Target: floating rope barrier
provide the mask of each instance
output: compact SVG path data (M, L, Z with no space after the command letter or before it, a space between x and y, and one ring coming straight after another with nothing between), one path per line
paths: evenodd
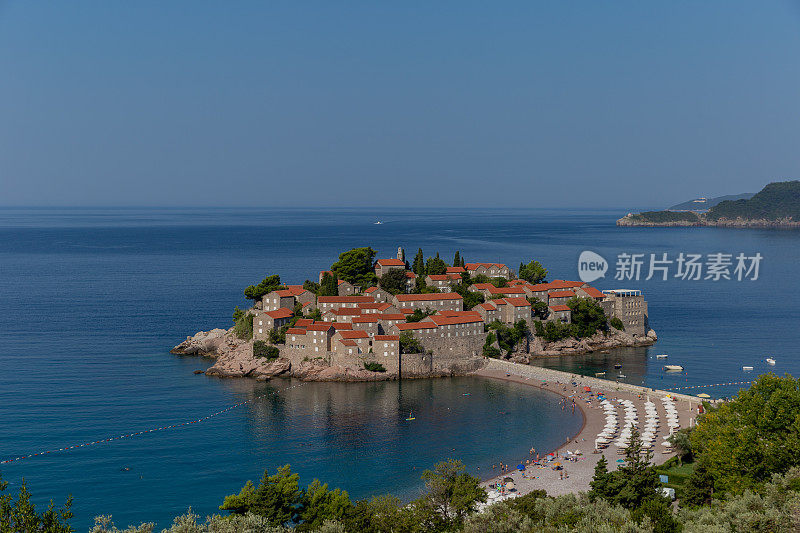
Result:
M68 451L79 448L101 444L134 437L165 430L175 429L202 422L229 412L237 408L267 397L271 394L277 393L277 391L271 391L268 393L256 396L250 399L230 406L201 418L174 424L121 435L60 448L33 453L3 460L0 460L0 464L7 464L39 456ZM304 385L305 382L282 389L284 391L289 390Z
M701 388L705 388L725 386L740 385L749 385L755 382L748 379L748 381L743 381L723 383L711 384L688 386L667 388L663 390L675 391L682 390Z

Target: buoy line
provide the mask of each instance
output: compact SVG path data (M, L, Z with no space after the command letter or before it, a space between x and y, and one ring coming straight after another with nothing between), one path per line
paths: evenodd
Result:
M278 391L273 390L265 394L259 395L245 401L230 406L201 418L187 421L181 423L158 427L93 441L73 445L60 448L22 455L4 460L0 460L0 464L6 464L20 461L38 456L62 452L84 447L111 442L123 439L130 438L160 431L175 429L193 424L199 423L226 413L244 405L255 402L257 400L268 397L271 394L277 394ZM281 390L284 391L305 385L305 381Z
M717 387L721 386L742 385L748 385L754 383L754 381L749 380L745 381L722 383L690 386L675 387L663 389L666 390L674 391L683 390L701 388Z

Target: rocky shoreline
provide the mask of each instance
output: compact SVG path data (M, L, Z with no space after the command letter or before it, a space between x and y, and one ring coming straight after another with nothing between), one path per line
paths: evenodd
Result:
M238 339L233 332L233 328L226 330L217 328L209 331L201 331L191 336L169 351L173 354L215 358L215 363L203 373L209 376L226 377L247 377L259 380L265 380L275 377L291 377L307 381L336 381L347 382L392 380L395 376L390 374L327 364L318 360L305 361L293 366L287 358L267 359L253 356L252 341ZM612 328L608 333L598 333L594 336L581 339L570 338L548 343L531 334L525 346L520 346L510 359L515 362L526 363L535 358L552 356L575 355L622 347L645 346L654 344L658 338L654 330L649 330L647 336L640 338ZM423 376L428 377L441 377L469 373L475 369L465 368L463 373L458 371ZM475 366L481 366L482 362L478 359Z
M787 218L775 220L761 219L748 219L738 218L734 219L722 218L715 220L708 220L704 214L698 214L698 221L672 221L658 222L638 219L636 214L629 214L616 221L616 225L622 227L714 227L737 228L763 228L786 229L795 229L800 228L800 222Z

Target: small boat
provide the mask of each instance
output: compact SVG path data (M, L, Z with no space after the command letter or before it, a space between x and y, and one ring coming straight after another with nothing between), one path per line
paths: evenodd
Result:
M744 371L752 371L753 369L753 367L751 366L743 366L742 369Z
M657 354L655 357L658 359L664 359L668 358L668 354Z
M618 377L619 378L623 378L627 377L626 375L622 374L618 374L617 378Z
M373 224L377 225L381 225L382 223L381 221L377 221Z
M614 366L615 369L619 369L622 368L622 364L620 363L615 363Z
M606 373L604 372L598 372L594 375L597 377L605 376Z
M685 369L680 365L665 365L663 369L669 372L670 371L682 371Z
M770 365L774 365L773 366L777 363L776 362L774 359L770 358L766 358L766 362Z
M411 421L415 420L415 418L413 414L413 411L411 411L408 418L406 418L406 421Z

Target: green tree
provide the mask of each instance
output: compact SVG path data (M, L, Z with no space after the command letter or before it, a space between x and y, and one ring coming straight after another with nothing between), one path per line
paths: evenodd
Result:
M607 469L608 464L604 455L601 455L595 467L593 479L590 483L590 490L588 493L591 499L601 498L606 499L608 498L610 493L609 486L611 483L611 476Z
M426 276L424 256L421 248L419 248L417 253L414 258L412 265L412 271L416 274L417 278L423 278Z
M253 333L253 321L254 315L251 313L247 313L241 315L234 325L234 333L238 339L247 340L252 339Z
M254 357L264 358L269 359L275 359L279 357L279 348L270 345L264 341L260 340L256 340L253 344L253 353Z
M506 278L502 277L492 277L489 282L493 285L498 288L506 287L508 284Z
M406 289L407 279L405 270L398 268L392 268L379 279L379 284L381 288L392 294L397 294L404 293Z
M300 522L296 531L313 531L318 529L327 521L332 520L341 521L345 519L351 511L353 507L347 492L340 489L328 490L328 485L321 483L318 479L314 479L304 492L301 499L299 517Z
M455 267L461 266L461 262L460 253L458 250L455 253L452 265Z
M237 306L236 305L232 316L232 318L235 325L242 317L243 317L245 313Z
M386 372L386 368L381 364L375 361L370 361L363 364L365 370L373 372Z
M477 292L469 291L470 284L462 282L461 284L457 283L452 285L452 290L462 296L464 310L470 310L481 303L485 302L485 298L481 292ZM463 278L464 273L462 273Z
M316 294L318 293L320 288L320 284L307 279L307 280L304 281L303 286L304 289Z
M281 285L280 276L276 274L274 275L266 276L259 284L246 287L244 291L244 296L248 299L255 300L253 301L259 300L268 293L285 287Z
M425 318L434 315L436 311L427 307L424 311L420 309L415 309L413 313L406 316L406 322L410 323L415 322L419 322Z
M519 269L519 278L527 281L533 284L543 283L547 279L548 271L539 262L534 260L525 265L521 263Z
M238 514L243 514L249 512L265 517L271 525L278 526L287 525L298 520L303 494L298 485L299 475L291 473L290 465L285 465L277 469L276 474L270 475L266 469L257 489L250 480L245 485L239 494L226 496L220 508Z
M427 275L438 275L445 274L447 270L448 266L439 256L439 253L437 252L436 256L428 259L426 263L425 268Z
M485 502L487 498L486 491L480 487L480 479L466 473L464 464L457 460L449 459L435 465L433 470L426 470L422 475L426 488L426 493L420 500L421 507L429 509L440 520L445 528L459 527L466 517L474 511L478 503Z
M612 327L623 332L625 329L624 325L620 318L619 318L615 316L611 318L609 322Z
M567 303L571 310L571 320L577 337L588 337L593 335L598 331L607 331L607 320L604 311L597 302L590 298L572 297Z
M550 312L547 303L540 299L536 297L531 297L527 299L531 303L532 309L532 315L540 319L540 320L544 320L548 317Z
M317 295L320 296L338 296L338 280L332 276L329 272L324 272Z
M74 531L68 522L74 515L71 511L72 497L70 496L63 507L56 509L51 499L46 510L40 513L36 511L35 505L31 501L31 495L23 478L23 480L16 501L10 494L5 494L8 484L0 478L0 533L32 533L36 532L55 533L69 533Z
M800 466L800 382L789 376L781 378L769 373L759 377L750 388L741 390L734 399L716 406L706 405L706 412L698 418L698 424L689 434L692 451L714 478L714 492L738 494L747 488L756 488L770 479L773 474L782 474L794 466Z
M356 286L367 287L374 285L377 279L374 270L374 264L375 256L377 252L370 247L360 247L344 252L339 255L339 260L331 266L331 271L340 279L344 280Z
M683 489L681 499L681 505L688 507L706 505L711 503L714 493L714 478L703 460L697 462Z
M399 340L400 350L402 354L417 353L423 353L424 349L417 339L413 335L410 331L403 331L399 336Z

